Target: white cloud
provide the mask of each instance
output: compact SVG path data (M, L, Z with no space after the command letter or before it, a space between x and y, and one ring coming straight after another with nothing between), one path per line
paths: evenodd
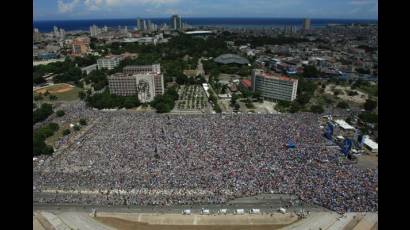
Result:
M377 1L371 0L352 0L351 2L350 0L350 5L365 5L372 4L376 2L377 4Z
M61 0L58 0L58 10L61 14L62 13L72 12L75 7L77 6L80 1L81 0L74 0L70 2L68 2L66 3Z
M167 4L171 4L179 2L181 0L106 0L106 5L109 6L127 6L145 4L158 5Z
M85 0L84 4L88 7L86 8L92 11L99 10L103 3L103 0Z

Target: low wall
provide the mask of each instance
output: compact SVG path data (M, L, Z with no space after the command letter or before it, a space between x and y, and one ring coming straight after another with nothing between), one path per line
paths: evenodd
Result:
M118 218L130 221L139 222L158 225L274 225L272 224L279 225L286 225L292 223L297 220L297 215L276 213L274 214L267 214L249 215L251 214L237 215L230 214L224 215L200 215L194 214L190 215L174 214L158 214L138 213L140 214L132 213L116 213L98 212L96 217L109 217Z

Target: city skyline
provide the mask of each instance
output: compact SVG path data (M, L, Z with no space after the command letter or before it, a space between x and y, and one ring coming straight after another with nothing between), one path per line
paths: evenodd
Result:
M137 17L154 18L164 18L174 14L178 14L183 17L198 18L204 17L217 18L228 18L232 17L251 18L313 18L344 19L378 19L378 0L345 0L341 1L307 0L276 0L272 1L262 0L248 1L250 0L242 0L236 1L230 0L226 0L222 2L211 0L206 1L190 0L96 0L60 0L56 1L48 0L33 0L33 20L39 21L44 20L105 19L120 19Z

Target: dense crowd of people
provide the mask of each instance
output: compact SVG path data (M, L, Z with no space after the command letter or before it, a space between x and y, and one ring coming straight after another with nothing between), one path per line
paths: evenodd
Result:
M161 205L209 203L220 204L236 198L267 193L296 194L303 201L319 205L338 212L357 211L378 211L378 169L363 170L340 160L341 155L340 150L327 148L318 122L319 116L309 113L285 114L252 114L230 115L213 114L205 115L163 115L151 113L138 113L125 111L105 112L90 110L80 106L65 112L68 116L54 119L67 119L85 116L94 119L99 119L87 132L61 154L49 158L42 163L33 167L33 202L48 203L72 203L102 205ZM285 146L290 140L297 146L292 149Z

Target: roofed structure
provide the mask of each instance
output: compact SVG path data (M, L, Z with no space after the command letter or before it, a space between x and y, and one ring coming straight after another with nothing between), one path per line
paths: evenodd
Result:
M221 64L249 64L249 60L238 55L234 54L224 54L215 58L214 61Z

